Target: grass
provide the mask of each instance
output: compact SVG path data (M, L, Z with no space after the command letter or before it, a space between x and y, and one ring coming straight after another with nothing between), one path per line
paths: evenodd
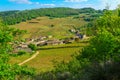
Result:
M43 50L39 51L40 53L37 57L25 64L25 65L29 65L29 66L34 68L38 70L36 71L39 72L44 71L42 72L47 71L48 71L52 69L53 69L54 63L53 65L53 61L59 61L57 62L65 60L63 61L69 61L71 59L71 55L72 55L76 52L80 50L80 48L66 48L68 49L64 48L59 48L61 49L57 48L59 49L55 49Z
M73 17L59 18L55 18L51 19L48 17L39 17L36 19L34 19L24 22L14 25L11 25L11 27L17 28L23 30L27 30L27 34L25 34L22 38L36 37L41 36L49 36L49 35L56 39L60 39L69 37L76 36L68 30L72 29L80 27L88 23L84 21L83 18L77 19L73 19L74 15ZM39 51L40 53L37 57L26 63L23 65L29 65L27 66L32 67L36 69L38 73L39 72L46 71L53 69L54 63L53 65L53 61L59 61L57 62L63 61L63 60L67 62L68 60L69 62L72 57L70 56L80 51L87 43L80 42L80 43L65 44L52 46L45 46L39 47ZM31 55L27 53L27 54L20 56L14 57L10 57L10 59L9 63L12 64L17 64L24 61L25 60L31 57ZM38 22L36 23L29 23L31 22ZM81 15L79 16L83 16L85 15Z
M51 70L55 67L52 66L54 66L53 61L57 61L58 62L63 61L67 62L71 60L72 59L71 55L73 55L78 52L85 46L89 43L84 43L80 42L80 43L64 44L62 45L50 46L46 46L40 47L39 53L40 52L38 56L30 61L24 64L25 65L29 65L27 66L32 67L36 69L37 73ZM19 63L30 57L30 55L28 54L26 54L21 56L15 57L11 57L10 62L11 64L18 63Z
M10 56L10 58L9 63L12 64L17 64L25 60L26 60L26 59L31 57L31 54L30 53L26 53L26 54L18 56Z
M29 32L23 36L26 37L24 38L39 36L47 36L51 35L55 37L53 38L58 38L58 39L67 37L72 36L74 35L68 31L71 29L75 29L74 28L80 27L86 24L88 22L86 22L82 19L73 19L73 17L59 18L55 18L51 19L48 17L38 17L37 19L33 19L29 21L24 22L14 25L10 26L16 28L23 30L27 30ZM30 22L39 22L37 23L28 23ZM50 26L53 25L52 27Z

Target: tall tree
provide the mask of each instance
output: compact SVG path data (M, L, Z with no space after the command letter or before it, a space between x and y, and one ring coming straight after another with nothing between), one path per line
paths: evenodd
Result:
M3 24L2 23L0 20L0 80L13 80L22 78L20 79L23 80L23 78L28 78L32 76L34 72L34 70L32 69L30 69L24 66L23 67L16 65L12 65L8 63L9 59L9 53L13 52L12 51L11 45L10 43L14 40L14 36L13 32L14 34L14 29L10 28Z

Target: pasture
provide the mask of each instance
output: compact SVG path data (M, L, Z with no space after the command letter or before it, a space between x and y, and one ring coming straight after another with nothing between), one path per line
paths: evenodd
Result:
M88 45L88 43L86 42L81 42L79 43L65 44L61 45L51 46L47 46L39 47L39 54L36 56L38 57L36 57L30 61L24 64L25 65L30 66L28 67L32 67L36 69L37 73L39 72L43 72L52 70L54 66L54 63L52 63L57 61L58 62L63 61L67 62L71 60L72 58L71 54L72 55L74 55L80 51L84 46ZM27 53L28 54L20 55L22 56L11 57L9 63L12 64L16 64L14 63L19 64L21 62L22 62L30 57L31 57L31 55Z
M73 17L57 18L43 17L39 17L35 19L30 20L25 22L21 22L21 23L15 25L11 25L11 27L17 28L22 30L26 30L27 32L28 33L23 36L25 38L35 37L42 36L51 36L51 35L55 38L59 39L73 36L73 32L72 34L69 30L71 29L75 29L84 25L88 23L84 21L83 18L75 19L73 19L74 15ZM82 14L81 15L82 17Z
M86 16L81 14L81 17L79 18L74 19L75 16L70 17L58 18L43 17L39 17L35 19L30 20L25 22L21 22L21 23L14 25L12 25L10 26L21 30L26 30L27 32L22 38L33 38L41 36L54 36L51 38L55 39L59 39L68 38L75 36L75 34L71 32L70 33L70 29L74 29L79 28L83 26L89 22L84 21L82 17L82 16ZM88 43L82 41L78 43L75 43L65 44L50 46L45 46L39 47L39 54L35 58L28 62L24 64L30 67L32 67L36 69L37 73L39 72L43 72L48 71L53 69L54 65L54 63L52 62L56 61L58 62L63 61L67 62L71 60L72 59L71 55L75 55L74 54L79 52L82 48L88 44ZM9 63L12 64L18 64L31 57L33 55L28 53L23 55L14 57L11 56L10 59Z

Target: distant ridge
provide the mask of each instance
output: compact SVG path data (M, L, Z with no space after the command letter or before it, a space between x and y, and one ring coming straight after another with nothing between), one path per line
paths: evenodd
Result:
M74 15L79 15L81 13L100 13L103 11L92 9L94 8L84 8L78 9L68 8L62 7L59 7L55 8L44 8L36 9L28 10L18 11L20 10L8 11L0 12L0 17L2 17L3 21L3 23L9 25L13 25L18 23L27 21L28 20L34 19L41 16L47 16L53 18L57 17L61 18L62 17L66 17Z

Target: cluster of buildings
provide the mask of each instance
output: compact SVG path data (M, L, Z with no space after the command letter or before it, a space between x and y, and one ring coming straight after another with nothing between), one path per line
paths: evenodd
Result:
M37 38L29 38L24 41L26 42L18 42L17 44L15 43L14 47L14 51L15 53L20 51L31 52L33 51L28 47L29 44L33 44L37 46L37 47L47 45L57 45L71 43L75 41L77 40L75 39L79 40L77 39L82 39L87 36L83 35L77 33L75 37L71 38L67 38L63 40L53 39L48 40L48 37L44 36L41 36Z
M38 47L40 46L49 45L55 45L64 44L63 41L55 39L51 40L47 40L47 37L43 36L45 37L31 38L29 38L24 41L26 42L20 42L14 43L14 52L16 53L20 51L31 52L33 51L28 47L29 44L33 44Z

